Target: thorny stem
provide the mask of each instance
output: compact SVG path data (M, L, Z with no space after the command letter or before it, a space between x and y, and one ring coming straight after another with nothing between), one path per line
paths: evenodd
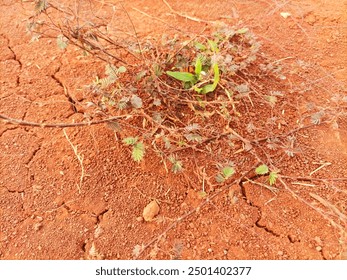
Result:
M22 126L40 127L43 128L58 128L77 127L94 125L111 122L119 119L132 117L134 115L122 115L109 118L101 120L92 121L76 123L43 123L31 122L12 118L5 115L0 114L0 119L1 119L6 123L12 124L16 124Z

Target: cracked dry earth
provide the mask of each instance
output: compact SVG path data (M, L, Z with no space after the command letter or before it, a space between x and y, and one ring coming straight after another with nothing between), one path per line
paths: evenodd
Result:
M331 106L340 113L332 122L300 132L298 136L302 154L295 157L283 157L280 174L307 177L319 167L324 166L313 174L317 181L301 181L297 178L287 181L287 189L280 185L276 195L263 187L246 182L231 186L211 201L161 235L175 220L200 205L203 199L199 195L201 184L196 184L188 179L194 169L189 167L180 175L167 174L159 158L149 152L142 164L135 164L131 159L128 150L116 140L113 132L104 125L64 129L36 128L0 123L0 259L132 259L134 247L148 244L154 238L161 236L138 257L145 259L334 259L347 258L346 222L347 182L321 178L347 178L347 123L346 110L347 44L347 1L340 0L320 1L196 1L190 0L183 4L179 1L168 1L173 9L200 19L215 21L242 22L253 30L263 45L263 51L275 59L290 58L288 64L300 61L301 68L296 68L290 81L298 100L297 109L304 115L307 104L314 102L322 106ZM31 2L0 0L0 113L14 118L33 122L68 123L83 121L83 109L80 105L87 100L82 89L103 71L103 65L81 55L80 50L59 51L54 40L44 39L31 43L25 31L25 22L32 10ZM188 30L202 30L201 23L176 15L163 1L143 1L135 0L124 3L140 37L160 38L163 33L173 34L170 26L178 26ZM146 223L140 217L145 206L154 199L158 199L160 206L159 219ZM85 177L80 185L81 166L71 146L75 146L83 157ZM335 106L337 95L345 102ZM285 19L280 12L288 12L292 15ZM212 159L205 158L206 169ZM151 14L153 18L144 15L138 10Z

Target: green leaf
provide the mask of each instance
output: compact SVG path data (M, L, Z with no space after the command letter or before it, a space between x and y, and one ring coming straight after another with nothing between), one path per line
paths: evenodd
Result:
M259 166L258 166L255 171L257 173L255 174L262 175L267 174L269 171L268 166L264 164Z
M227 166L222 169L222 173L225 179L227 179L231 177L234 173L235 172L234 168L230 167L231 166Z
M182 171L183 170L183 166L181 161L178 161L174 162L174 163L172 167L172 172L176 174L177 173Z
M218 64L216 62L213 66L214 74L214 80L213 84L210 84L206 85L200 89L198 91L197 89L199 88L195 88L195 90L199 93L206 94L210 92L213 92L216 88L220 80L220 76Z
M278 173L273 171L271 173L270 171L269 178L269 183L271 186L275 184L276 182L277 177L278 179Z
M202 62L200 57L198 56L196 60L195 67L195 73L198 80L199 80L202 69Z
M136 137L128 137L124 139L123 138L122 142L127 145L134 145L138 140L138 138Z
M146 72L148 71L145 70L141 71L137 74L135 79L137 80L135 81L139 81L148 73Z
M217 63L216 62L213 66L214 74L214 81L213 85L216 87L218 84L220 80L220 75L219 68Z
M142 160L144 156L145 152L145 150L144 146L142 142L136 142L138 143L134 144L132 153L132 157L134 161L138 162Z
M247 28L242 28L238 30L235 32L238 34L244 34L248 32L250 30Z
M194 44L196 45L195 46L198 50L202 50L202 51L206 50L206 46L198 42Z
M45 0L40 0L36 2L35 6L35 10L36 14L39 14L46 10L48 6L48 2Z
M205 198L207 195L207 193L203 191L199 191L198 194L200 198Z
M121 66L120 66L117 71L119 73L125 73L127 69L125 68L127 67Z
M63 49L67 48L68 44L68 39L64 36L61 34L60 33L57 37L57 44L59 48L63 50Z
M211 49L214 53L218 53L219 51L218 47L216 42L211 40L208 40L209 45Z
M183 165L181 161L176 159L176 157L172 155L168 158L169 160L172 164L172 171L173 173L177 173L183 170Z
M183 82L187 82L196 83L197 79L197 78L194 74L187 72L169 71L167 71L166 74L174 78Z

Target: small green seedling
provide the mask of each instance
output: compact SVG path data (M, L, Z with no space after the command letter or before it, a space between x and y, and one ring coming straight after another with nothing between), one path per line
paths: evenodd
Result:
M182 161L178 160L177 159L174 155L173 155L169 157L169 160L172 164L172 172L174 173L178 173L182 171L183 170L183 166Z
M123 66L119 66L121 67L117 68L113 65L109 64L107 64L105 68L105 74L108 75L104 78L100 78L97 76L95 81L93 83L94 85L99 87L102 89L106 88L116 82L118 78L118 75L122 73L124 73L128 70Z
M256 174L259 175L264 175L269 174L268 177L269 182L270 186L274 185L275 184L278 177L278 172L276 171L270 171L269 173L269 169L267 165L264 164L259 166L255 169Z
M218 183L222 183L231 177L235 172L234 168L230 166L224 166L226 167L222 168L221 172L216 175L216 180Z
M264 175L268 173L269 171L268 166L264 164L259 166L255 169L256 174L259 175Z
M184 83L184 88L193 88L197 93L202 94L206 94L214 91L216 88L220 80L220 73L218 64L215 61L210 68L211 71L213 71L213 83L205 84L209 82L208 80L204 79L206 76L206 72L202 69L207 67L204 65L201 56L198 55L195 64L194 73L175 71L166 71L167 75L176 79ZM216 42L209 40L208 41L210 49L213 53L218 53L219 50ZM206 50L207 48L203 44L199 43L199 49Z
M122 140L123 143L129 146L132 146L132 157L134 161L139 162L143 159L145 153L145 149L144 145L140 140L139 142L137 137L128 137Z

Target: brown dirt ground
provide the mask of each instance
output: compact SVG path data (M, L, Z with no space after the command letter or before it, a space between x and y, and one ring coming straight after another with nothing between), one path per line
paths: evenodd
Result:
M241 23L250 27L262 43L262 52L276 60L285 59L292 96L287 100L295 109L288 118L309 114L309 105L329 108L334 120L302 131L296 135L298 152L294 157L283 156L277 162L282 174L293 177L276 186L279 190L276 194L254 183L244 183L242 192L239 185L232 185L208 202L199 196L202 186L201 176L196 175L194 165L188 163L183 173L177 175L166 172L159 158L153 153L147 152L144 162L137 164L131 160L128 148L115 139L115 133L104 125L65 129L66 134L82 156L85 176L80 186L81 166L62 129L34 128L0 123L0 259L132 259L135 246L147 246L139 258L150 259L339 259L347 257L346 223L347 207L347 181L323 180L327 178L347 178L347 127L346 104L347 50L347 0L313 1L236 1L204 1L192 0L183 2L171 0L170 4L173 9L187 15L208 21L222 21L232 24ZM83 88L103 70L100 63L79 55L78 51L61 52L56 46L54 40L43 39L31 44L25 30L25 22L33 8L28 1L12 1L0 0L0 113L18 119L36 122L64 122L83 121L83 114L74 111L64 89L66 88L70 97L78 103L84 101ZM159 38L165 33L201 32L206 24L177 15L162 1L148 1L135 0L126 2L125 7L133 21L140 38L148 37ZM160 202L160 214L156 221L145 222L140 219L144 207L155 198ZM213 158L186 152L180 155L188 159L196 156L200 167L208 169L214 162ZM301 181L297 176L307 177L324 163L331 163L316 171L312 176L321 180ZM200 205L204 206L174 225L177 219ZM288 12L292 15L287 18L281 17L280 12ZM217 190L209 189L209 195ZM114 24L122 24L121 19Z

